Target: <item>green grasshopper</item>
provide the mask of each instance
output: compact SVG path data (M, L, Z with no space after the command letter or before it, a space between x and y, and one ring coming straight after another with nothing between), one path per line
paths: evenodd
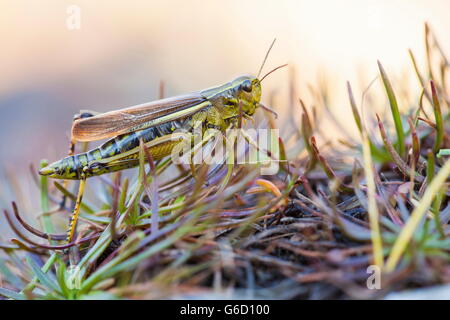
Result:
M273 44L273 42L264 59L257 77L251 76L241 76L232 81L222 85L188 94L155 101L118 110L97 114L85 113L75 118L72 127L71 149L68 156L41 169L38 174L59 179L80 180L78 195L67 233L67 242L71 242L74 234L86 181L87 178L138 166L139 162L140 140L144 143L154 160L159 160L171 154L172 149L181 141L173 138L172 133L178 129L192 131L199 126L203 128L213 128L223 132L229 128L235 126L239 117L252 117L259 106L267 108L260 104L262 90L261 85L262 80L271 73L285 65L280 66L270 71L260 79L258 78ZM76 142L88 142L102 139L110 139L100 146L84 153L74 154L74 147Z

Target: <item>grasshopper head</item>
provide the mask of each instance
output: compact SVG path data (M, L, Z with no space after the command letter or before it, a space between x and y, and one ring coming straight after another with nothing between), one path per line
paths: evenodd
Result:
M39 172L40 175L46 176L54 178L59 178L61 177L62 167L60 161L57 161L53 163L48 165L45 167L40 169Z
M76 174L75 170L68 170L67 167L64 162L65 158L52 163L43 168L39 169L39 174L45 176L58 179L74 179L74 178Z
M261 85L260 81L256 77L250 76L241 76L232 81L233 88L236 88L235 94L238 101L242 102L242 111L248 115L253 115L260 101L261 97Z
M242 104L242 109L244 113L251 116L255 113L255 109L259 105L261 97L261 82L269 75L279 69L288 65L286 64L277 67L273 69L267 73L259 80L258 77L248 76L242 76L237 78L231 82L233 89L233 95L236 100Z

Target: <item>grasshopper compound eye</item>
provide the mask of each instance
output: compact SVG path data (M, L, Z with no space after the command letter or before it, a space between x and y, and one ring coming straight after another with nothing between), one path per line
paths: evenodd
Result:
M250 80L246 80L242 83L241 88L242 90L246 92L251 93L252 91L252 84Z

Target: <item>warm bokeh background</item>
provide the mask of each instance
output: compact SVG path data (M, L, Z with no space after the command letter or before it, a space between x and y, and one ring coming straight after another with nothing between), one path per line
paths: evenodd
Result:
M299 95L307 97L307 84L316 84L319 79L327 79L332 97L330 106L342 120L349 116L349 109L345 94L345 80L352 80L358 92L377 75L376 60L380 59L392 78L417 85L415 78L401 77L411 66L406 49L413 48L419 60L423 60L423 22L428 21L437 34L445 50L450 52L450 2L446 0L409 0L231 1L121 1L9 0L0 3L0 36L1 40L0 61L0 169L23 168L31 162L36 163L42 158L57 160L67 151L67 141L72 115L80 109L104 111L140 103L157 98L160 79L165 81L167 95L174 95L222 83L244 73L256 73L270 42L276 37L277 41L265 69L287 62L295 67ZM269 92L277 92L278 111L285 105L288 89L288 71L283 69L264 82L265 100ZM70 30L66 27L67 9L71 5L77 5L81 10L81 30Z

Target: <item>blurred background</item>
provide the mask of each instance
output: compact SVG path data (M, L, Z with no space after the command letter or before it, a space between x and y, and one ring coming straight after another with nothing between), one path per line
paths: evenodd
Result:
M307 87L326 82L329 97L329 107L338 118L345 119L351 115L347 100L345 82L350 79L357 97L378 73L376 59L380 60L396 84L418 86L414 76L405 77L412 70L407 49L412 48L419 61L423 61L423 23L427 20L436 33L445 51L450 51L450 2L446 0L396 0L236 1L169 0L165 1L86 1L44 0L39 1L11 0L0 3L0 35L1 39L0 62L0 163L3 170L28 174L28 165L44 158L54 161L64 156L67 151L72 115L83 109L105 111L141 103L158 98L160 80L165 82L165 95L169 96L205 88L226 82L241 74L256 74L268 47L273 39L277 41L266 64L265 71L288 62L296 84L296 95L308 101L310 94ZM289 100L289 69L282 69L265 80L263 102L270 98L283 117L292 116L282 112Z

